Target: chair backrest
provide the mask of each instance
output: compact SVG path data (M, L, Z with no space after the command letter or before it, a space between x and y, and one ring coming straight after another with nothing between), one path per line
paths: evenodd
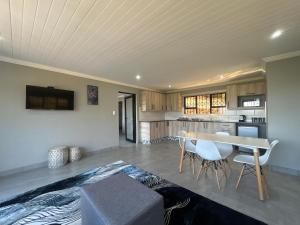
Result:
M217 147L216 147L215 143L211 141L201 140L197 140L196 147L196 153L202 158L206 160L214 161L219 160L223 159L222 158Z
M217 147L220 149L222 149L228 151L233 151L233 149L232 145L229 144L217 143ZM217 135L229 136L231 135L227 132L216 132Z
M179 137L179 144L180 148L184 148L183 147L185 143L185 149L186 151L195 153L195 145L193 144L191 139L182 137Z
M279 142L279 140L275 139L277 140L272 141L272 143L270 145L270 149L267 149L267 150L264 155L260 156L260 164L263 165L267 164L268 161L271 153L274 148Z

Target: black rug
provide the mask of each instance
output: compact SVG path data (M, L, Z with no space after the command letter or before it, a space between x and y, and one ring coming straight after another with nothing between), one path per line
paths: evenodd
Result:
M87 172L22 194L4 202L0 203L0 225L17 224L46 224L50 225L77 224L81 224L79 187L87 184L96 182L109 176L122 172L132 177L145 185L161 194L164 198L165 214L165 219L166 225L263 225L264 223L201 196L150 173L132 165L129 165L122 161L119 161L108 165L91 170Z

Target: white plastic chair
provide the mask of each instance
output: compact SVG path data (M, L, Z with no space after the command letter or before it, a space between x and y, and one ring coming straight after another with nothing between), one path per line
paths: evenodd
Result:
M216 143L217 146L220 153L222 157L222 159L225 159L232 154L233 150L233 146L228 144L218 143ZM216 132L217 135L229 136L231 135L227 132Z
M200 175L203 170L207 171L208 167L213 166L216 175L218 187L220 191L220 185L218 173L218 169L221 168L223 171L225 176L227 177L226 171L222 160L222 157L215 143L211 141L202 140L198 140L196 144L196 153L203 159L201 167L199 170L197 178L198 180Z
M192 141L191 139L184 138L180 137L179 139L179 143L181 150L184 147L185 149L185 154L183 160L187 157L189 158L192 165L192 170L194 175L195 171L195 166L196 150L196 146ZM185 142L185 146L182 145L184 145Z
M248 155L238 155L232 160L235 162L243 164L243 166L239 177L236 185L236 189L238 188L241 178L246 175L251 174L255 171L255 161L254 156ZM279 142L279 140L274 140L270 145L270 149L267 149L267 150L264 155L263 155L259 157L259 162L261 167L267 165L270 155L274 148ZM249 173L245 174L245 170L248 170ZM262 167L261 169L262 173L263 173Z

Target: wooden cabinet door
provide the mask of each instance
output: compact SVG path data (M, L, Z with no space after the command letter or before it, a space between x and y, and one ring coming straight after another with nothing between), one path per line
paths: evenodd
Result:
M199 122L193 122L195 123L194 126L194 131L197 132L201 132L200 125L201 127L201 123Z
M255 93L258 95L266 94L266 82L264 81L259 81L261 82L256 82L255 85Z
M154 122L150 122L150 139L151 141L155 139L155 123Z
M167 112L171 112L171 94L166 94L166 110Z
M238 85L238 96L256 95L265 94L266 92L266 86L265 81L256 81L258 82L253 82L241 84Z
M228 132L229 134L234 136L235 134L236 136L236 127L235 123L219 123L218 130L217 128L216 132Z
M165 133L165 123L166 122L162 121L160 122L159 123L159 134L160 132L159 136L160 138L164 138L166 136Z
M166 110L169 112L181 112L182 108L181 99L181 94L179 93L169 93L171 94L166 94Z
M170 136L169 129L170 125L170 121L165 121L165 136L168 137Z
M238 88L238 96L245 96L249 95L250 91L251 93L251 87L253 90L253 86L252 88L249 83L245 83L243 84L239 84L237 90Z
M158 109L157 104L158 100L158 96L156 92L151 92L151 100L150 98L151 111L157 111L157 107Z
M166 101L166 95L164 94L160 94L160 98L161 106L160 104L161 110L162 111L166 111L167 110Z
M147 96L148 96L146 91L141 91L140 94L140 107L142 112L148 111L147 110L147 105L148 101Z
M217 123L211 122L207 122L206 126L207 128L207 133L214 134L216 131L216 126L215 128L216 124Z
M238 105L238 98L237 89L237 85L228 85L227 88L226 98L227 104L227 108L230 109L237 109Z
M173 101L172 99L173 105L173 111L180 112L181 112L182 108L181 94L179 93L174 93L173 96Z

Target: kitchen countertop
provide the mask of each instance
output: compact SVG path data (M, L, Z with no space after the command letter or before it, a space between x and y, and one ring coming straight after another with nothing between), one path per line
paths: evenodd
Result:
M208 122L223 123L237 123L239 122L227 121L221 121L205 120L198 120L200 121L192 120L152 120L150 121L138 121L141 122L157 122L172 121L176 121L191 122Z
M215 120L217 121L211 120L198 120L200 121L194 120L156 120L146 121L142 120L144 121L138 121L141 122L158 122L171 121L175 121L192 122L206 122L223 123L233 123L243 125L248 125L261 126L265 126L268 124L264 123L257 123L247 122L231 121L221 121Z
M264 122L265 123L255 122L237 122L237 124L242 125L250 125L254 126L252 125L257 126L264 126L268 125Z

